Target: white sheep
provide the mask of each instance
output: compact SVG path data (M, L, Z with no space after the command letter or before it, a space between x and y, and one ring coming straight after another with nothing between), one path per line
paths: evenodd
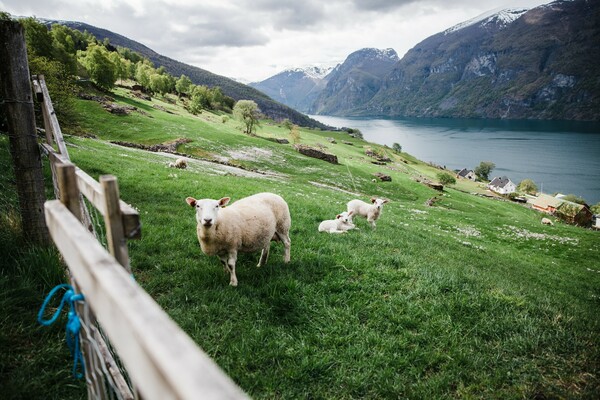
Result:
M187 168L187 160L184 158L179 158L173 163L171 162L167 165L172 168L185 169Z
M545 225L549 225L552 226L555 224L549 219L544 217L543 219L542 217L541 223Z
M284 245L284 262L288 263L290 259L290 250L291 242L289 236L291 219L288 206L284 199L274 193L260 193L236 201L231 206L225 207L230 201L230 197L224 197L219 200L205 199L197 200L191 197L186 197L186 202L196 209L197 235L203 252L208 256L217 255L220 259L225 269L230 275L230 285L237 286L238 282L235 272L235 268L238 252L251 252L262 250L258 268L267 262L271 241L282 241Z
M325 220L321 222L318 228L318 232L339 233L344 233L347 231L356 228L352 221L353 212L343 212L337 215L335 220Z
M371 197L371 205L361 200L355 199L348 202L347 207L348 212L352 212L354 216L360 216L366 218L374 230L376 226L375 222L380 216L382 211L383 205L390 201L386 199Z

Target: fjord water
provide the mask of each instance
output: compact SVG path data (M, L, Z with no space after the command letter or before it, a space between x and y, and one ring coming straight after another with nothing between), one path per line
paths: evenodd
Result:
M334 127L347 127L359 129L367 141L390 146L398 142L403 150L424 161L446 166L450 169L474 168L482 161L492 161L497 165L490 176L507 176L516 184L526 178L533 179L539 189L546 193L572 193L584 198L590 204L600 203L600 123L561 121L521 121L454 119L391 119L351 118L311 115L312 118Z

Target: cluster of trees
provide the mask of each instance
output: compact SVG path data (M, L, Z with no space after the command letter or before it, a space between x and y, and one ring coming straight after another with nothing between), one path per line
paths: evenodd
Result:
M117 82L130 79L136 81L146 93L163 95L171 93L190 99L187 103L188 110L197 115L202 109L232 111L236 100L223 94L220 88L196 85L184 74L178 79L167 73L164 67L155 68L151 62L136 52L126 48L112 46L107 38L101 42L88 32L81 32L59 24L54 24L50 29L33 17L20 20L24 27L31 73L45 75L47 84L52 94L56 109L62 120L67 119L72 112L72 99L74 95L73 76L87 77L100 89L110 91Z

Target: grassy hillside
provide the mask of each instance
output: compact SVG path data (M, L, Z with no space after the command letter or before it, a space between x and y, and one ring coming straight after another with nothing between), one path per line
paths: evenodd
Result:
M256 138L243 135L240 123L227 116L205 112L195 118L170 102L149 102L130 98L127 89L117 89L115 99L143 110L124 117L110 114L94 101L77 101L80 128L67 140L73 161L92 176L112 173L119 178L121 197L140 211L144 239L130 243L131 264L137 281L202 348L253 398L594 398L600 389L600 316L600 243L598 233L558 223L553 227L540 225L541 215L522 206L467 194L482 189L462 182L459 190L447 188L442 195L414 181L420 175L434 177L437 171L407 155L387 154L396 161L388 166L374 166L364 154L365 143L340 132L300 129L301 144L322 144L339 157L339 166L302 156L290 146L275 143L264 138L289 137L287 129L264 120ZM185 202L186 196L237 199L263 190L278 193L287 200L292 216L292 262L284 266L281 245L275 243L267 266L257 269L258 254L241 255L238 260L238 288L231 288L217 258L203 255L196 238L194 211ZM318 234L318 222L335 217L353 197L367 200L372 194L390 199L374 232L363 219L355 221L360 229L343 235ZM108 140L153 144L170 142L183 137L192 140L177 149L196 156L187 170L168 169L169 155L113 145ZM49 398L42 390L17 392L26 373L18 368L6 370L11 360L34 357L32 350L23 345L2 355L2 382L7 382L15 398ZM63 384L67 398L71 386L68 361L42 368L46 371L65 371L61 379L44 378L57 394ZM26 336L51 348L63 345L58 338L43 336L35 330ZM392 182L372 182L372 173L379 171L392 175ZM18 311L34 318L41 299ZM423 202L436 194L441 200L427 208ZM7 159L7 139L0 137L2 156ZM12 327L16 323L3 311L2 323ZM15 201L6 201L6 212L14 213ZM170 115L153 107L157 104L175 113ZM325 137L336 137L338 144L330 144ZM18 334L5 339L9 344L18 339ZM9 178L3 178L6 187L12 188ZM9 226L3 218L2 230Z

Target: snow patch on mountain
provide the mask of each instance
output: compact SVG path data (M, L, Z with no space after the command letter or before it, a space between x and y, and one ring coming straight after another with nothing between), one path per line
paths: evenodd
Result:
M288 73L288 76L297 73L301 73L310 78L319 80L322 79L335 68L332 66L324 67L326 66L308 66L304 67L289 68L282 73Z
M444 35L455 32L470 26L478 24L483 27L489 24L498 24L505 27L519 18L528 11L531 9L522 7L520 8L498 8L487 12L467 21L458 24L448 29L443 32Z

